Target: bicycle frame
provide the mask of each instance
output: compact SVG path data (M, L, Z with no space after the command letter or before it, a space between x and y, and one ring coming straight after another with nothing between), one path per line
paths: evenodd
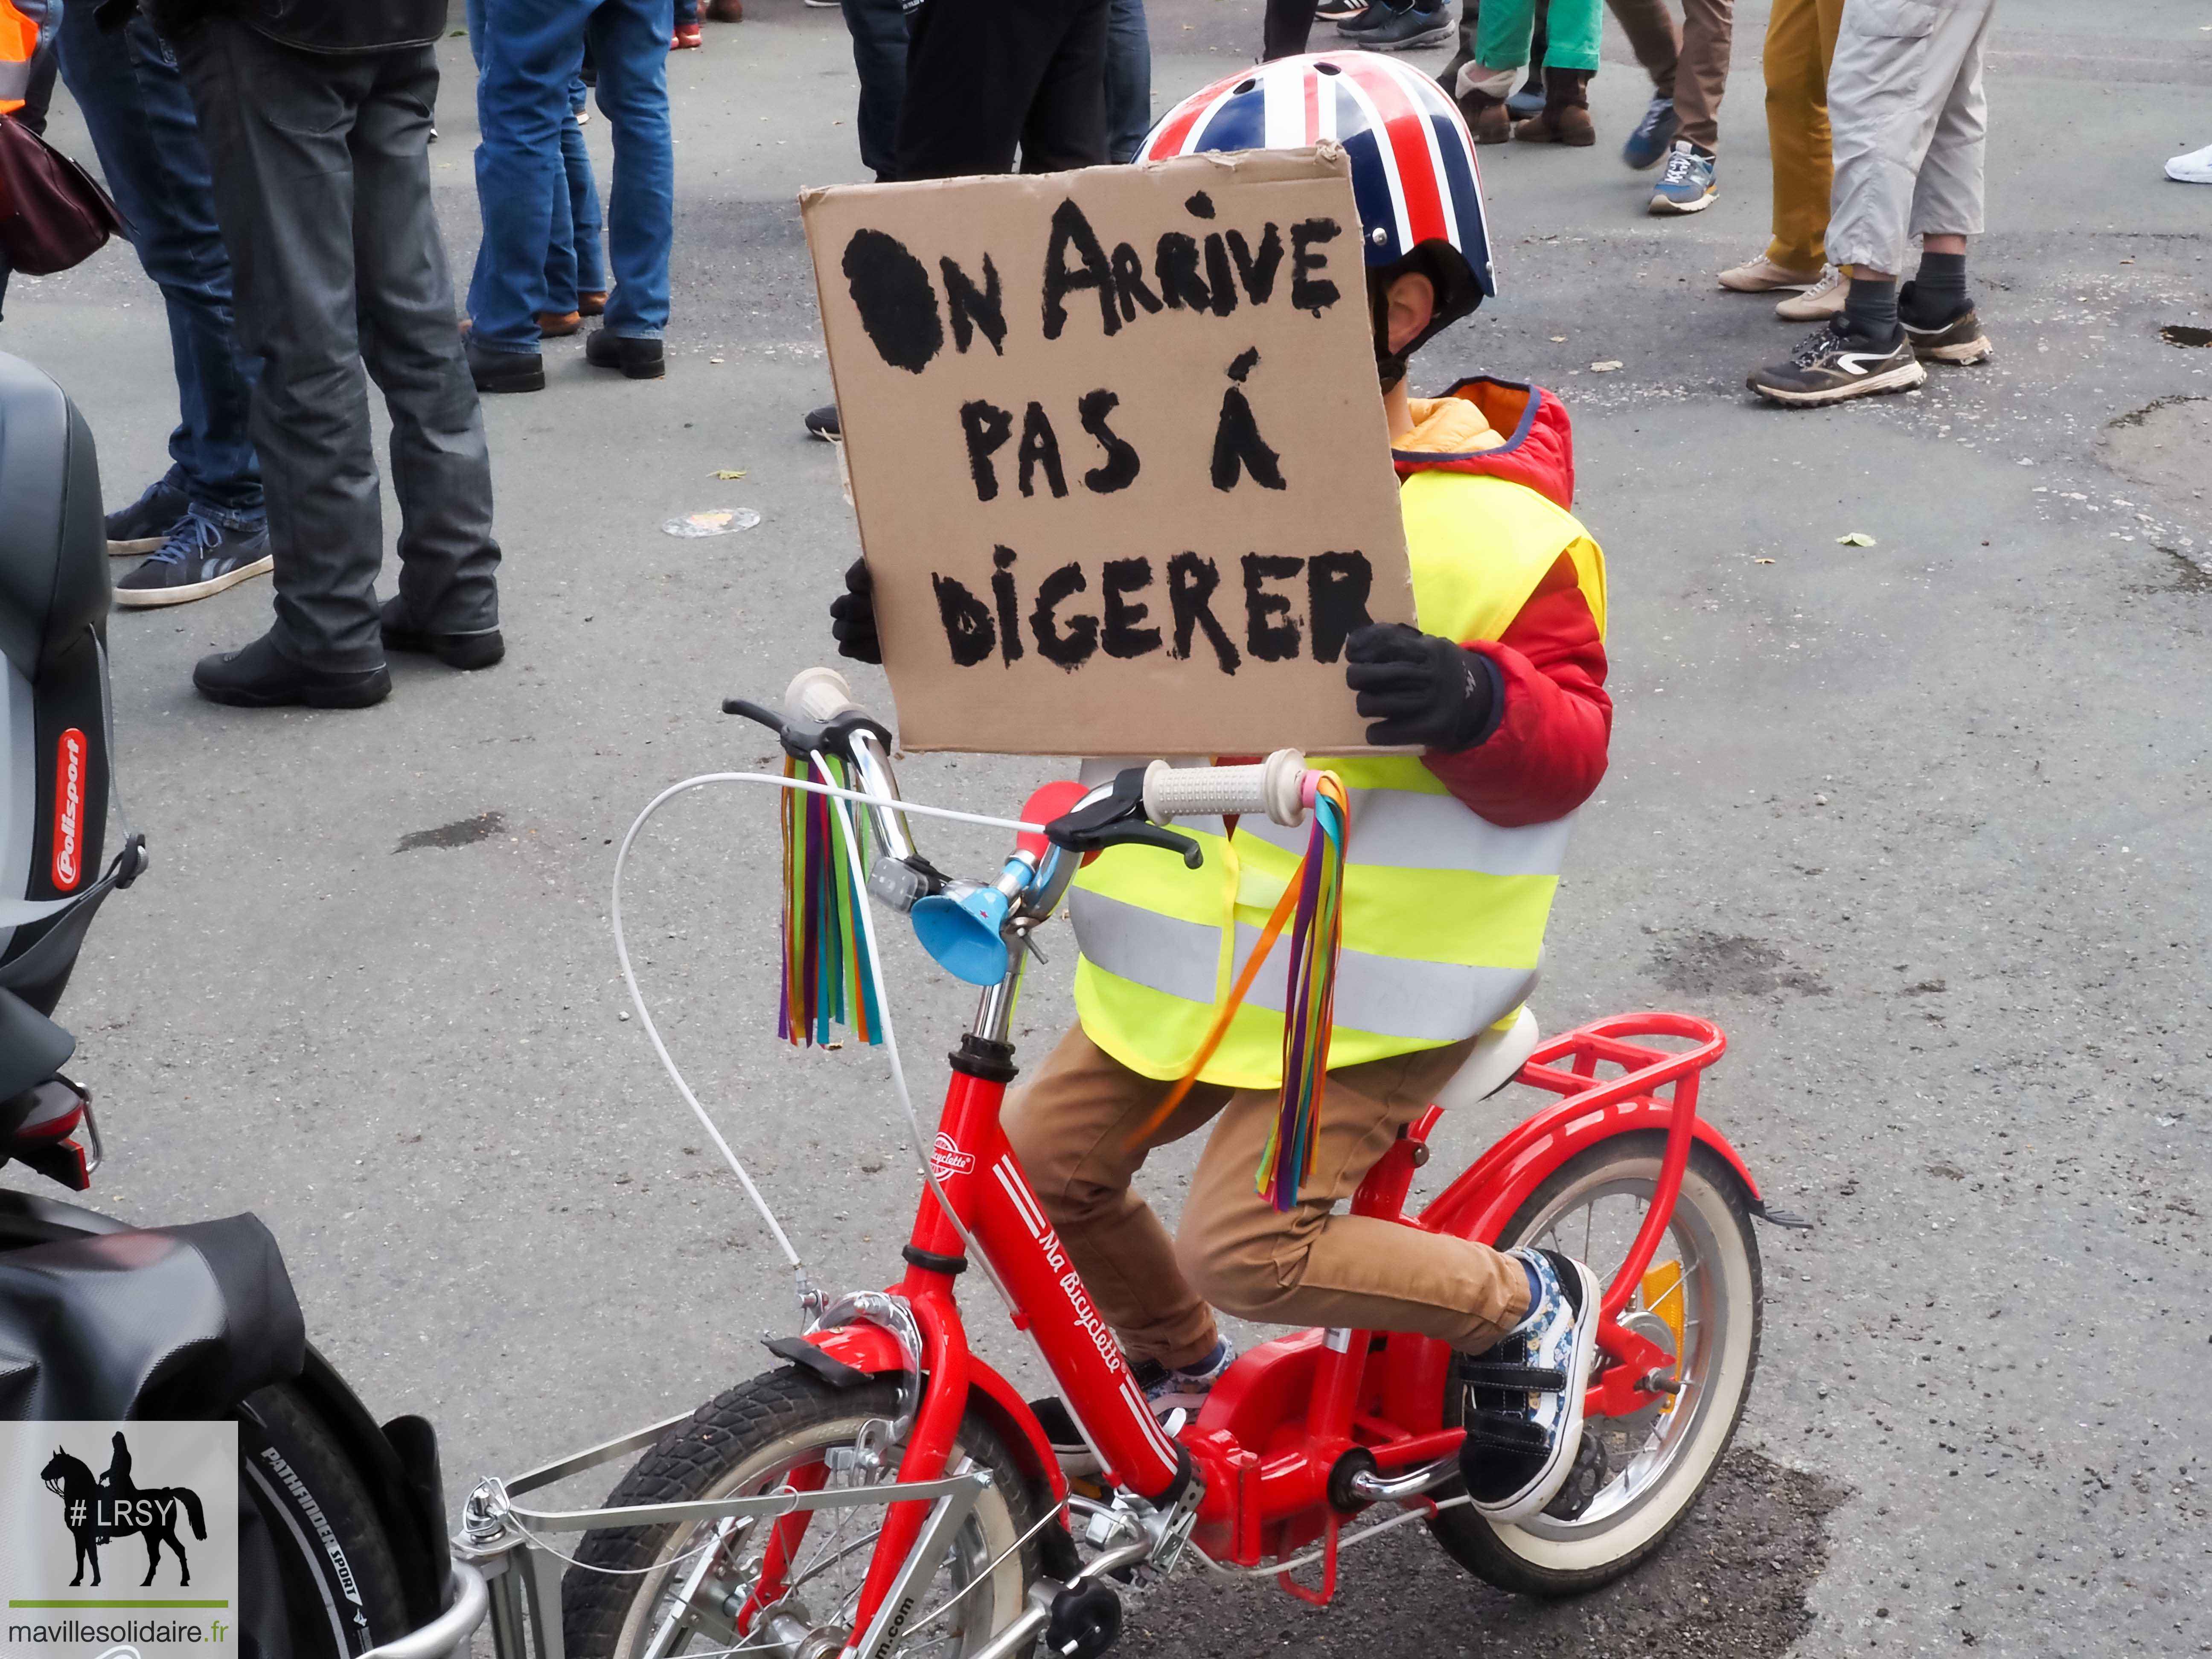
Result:
M1066 1491L1042 1430L1011 1388L970 1353L954 1294L966 1231L982 1251L1060 1386L1063 1401L1103 1462L1102 1481L1166 1510L1196 1501L1192 1540L1210 1559L1249 1569L1325 1538L1322 1584L1313 1590L1279 1573L1285 1589L1318 1602L1333 1594L1340 1528L1346 1516L1376 1501L1427 1505L1422 1492L1452 1478L1462 1431L1443 1425L1451 1352L1430 1338L1340 1329L1310 1330L1266 1343L1242 1358L1175 1441L1162 1432L1008 1145L998 1116L1014 1070L1004 1036L1018 975L986 994L976 1023L957 1052L931 1163L960 1229L925 1191L896 1290L919 1325L926 1381L898 1475L902 1483L941 1479L972 1389L983 1393L1020 1431L1056 1498ZM1664 1234L1693 1144L1711 1146L1759 1199L1741 1158L1697 1112L1698 1075L1724 1051L1725 1037L1710 1023L1680 1014L1617 1016L1551 1039L1534 1052L1515 1079L1563 1097L1555 1105L1520 1124L1413 1218L1403 1207L1441 1110L1432 1107L1369 1172L1352 1212L1489 1241L1552 1171L1595 1142L1620 1133L1663 1130L1667 1145L1651 1208L1632 1248L1605 1292L1598 1341L1605 1359L1587 1395L1591 1416L1625 1414L1664 1401L1674 1356L1619 1323ZM891 1505L862 1590L854 1629L868 1632L921 1533L930 1506L912 1502ZM904 1374L908 1364L893 1334L865 1321L811 1334L806 1340L858 1374ZM1694 1047L1669 1052L1635 1038L1687 1039ZM754 1596L764 1607L779 1591L765 1577ZM881 1640L896 1635L900 1609Z

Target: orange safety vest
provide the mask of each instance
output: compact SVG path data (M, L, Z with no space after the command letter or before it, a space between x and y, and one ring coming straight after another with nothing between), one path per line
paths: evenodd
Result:
M11 0L0 0L0 114L10 113L23 106L29 81L32 58L39 42L40 27L15 8Z

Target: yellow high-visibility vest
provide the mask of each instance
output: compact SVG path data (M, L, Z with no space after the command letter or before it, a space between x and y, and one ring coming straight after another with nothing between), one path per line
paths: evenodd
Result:
M1474 1036L1516 1011L1533 983L1573 816L1516 829L1494 824L1462 805L1414 755L1310 757L1310 766L1337 771L1349 789L1351 809L1331 1069L1447 1044ZM1075 881L1070 909L1079 947L1075 1000L1085 1033L1122 1065L1156 1079L1181 1077L1252 951L1305 847L1308 832L1246 815L1232 837L1220 817L1177 820L1206 854L1198 871L1156 849L1121 847L1097 858ZM1532 489L1494 477L1428 470L1409 476L1401 490L1420 629L1461 641L1498 639L1562 555L1569 556L1601 637L1606 623L1603 556L1577 520ZM1200 1079L1249 1090L1280 1086L1288 942L1273 950ZM1085 781L1110 776L1116 762L1087 766Z
M31 60L39 41L39 26L16 9L9 0L0 0L0 114L9 113L23 106L29 82Z

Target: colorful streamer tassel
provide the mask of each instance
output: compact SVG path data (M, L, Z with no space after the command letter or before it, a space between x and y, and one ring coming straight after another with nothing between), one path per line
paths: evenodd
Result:
M844 1024L860 1042L874 1044L882 1041L877 989L860 933L860 897L846 852L843 824L830 797L805 791L781 791L785 890L782 925L783 969L777 1034L795 1046L830 1045L831 1024ZM849 788L845 763L830 758L827 783ZM855 814L855 830L860 839L859 867L867 866L866 820ZM801 763L787 758L786 776L804 776Z
M1342 901L1348 802L1342 783L1333 775L1323 774L1316 786L1309 846L1293 879L1297 896L1291 928L1280 1097L1277 1121L1255 1173L1256 1189L1279 1212L1295 1208L1304 1178L1318 1150L1319 1123L1334 1015L1334 992L1342 933Z

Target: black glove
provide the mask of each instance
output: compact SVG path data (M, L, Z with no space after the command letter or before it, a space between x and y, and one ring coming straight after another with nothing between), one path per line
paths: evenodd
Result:
M845 574L847 591L831 601L832 633L841 655L866 663L881 665L882 656L873 605L872 575L864 560L855 560Z
M1375 723L1366 732L1369 744L1394 746L1414 744L1449 753L1472 748L1489 735L1502 695L1502 682L1494 665L1483 654L1468 651L1449 639L1424 634L1407 624L1370 624L1351 633L1346 644L1347 684L1357 694L1357 713Z

